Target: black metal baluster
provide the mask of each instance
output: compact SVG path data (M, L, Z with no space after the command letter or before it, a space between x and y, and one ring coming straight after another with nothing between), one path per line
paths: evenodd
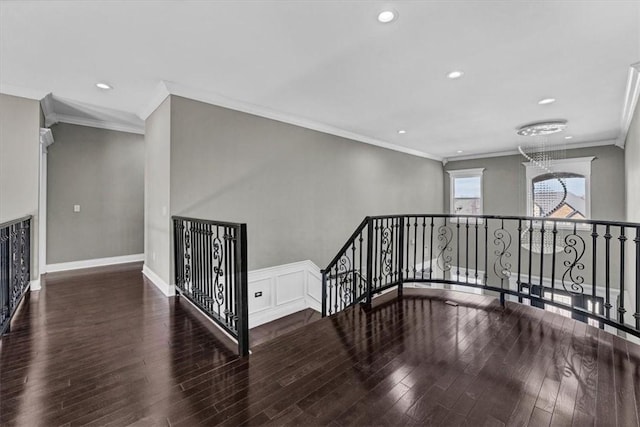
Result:
M529 219L529 243L528 266L528 284L530 297L532 294L532 288L533 290L532 281L532 256L533 250L532 252L533 234L533 221ZM541 296L542 294L540 289Z
M466 217L465 234L465 269L466 283L468 283L469 275L469 217Z
M475 225L474 229L475 237L475 267L475 283L478 284L478 217L476 217L475 220Z
M352 296L353 300L355 300L357 296L356 281L357 280L355 262L356 264L356 249L355 238L352 243L352 258L351 258L353 263L352 270L352 284L351 282Z
M426 231L426 217L424 216L421 218L423 219L422 228L422 239L421 243L422 249L421 247L422 252L421 261L421 279L424 280L425 260L425 253Z
M488 284L488 240L489 242L488 233L488 226L489 218L486 218L485 221L484 227L485 233L485 237L484 250L485 254L484 273L484 285L487 286Z
M409 216L406 219L407 222L406 227L406 234L404 231L400 236L404 237L403 244L406 239L406 251L403 251L403 258L405 257L407 258L406 267L406 273L402 276L401 281L405 277L409 277L410 268L408 260L410 252L409 250L410 238L411 234L410 233L411 221ZM401 227L404 223L404 217L400 218Z
M372 292L375 292L378 288L378 279L379 275L378 264L378 232L379 230L378 219L373 219L374 229L374 242L373 251L374 249L373 257L374 255L373 272L374 276Z
M417 271L416 267L417 261L417 242L418 244L417 236L418 218L416 215L414 225L414 237L413 241L414 249L413 264L412 262L413 270L413 277L415 280Z
M610 241L612 237L610 233L610 225L606 225L604 239L605 237L605 314L607 319L610 319L610 310L612 306L610 300Z
M593 223L591 236L592 238L592 286L592 310L593 314L596 314L596 308L597 302L596 298L597 280L597 239L598 235L597 230L597 225Z
M556 300L555 299L555 282L556 260L556 252L557 232L558 234L557 226L557 222L555 221L553 222L552 239L552 254L551 271L551 275L552 301Z
M404 231L404 217L399 217L400 229L401 231L398 237L400 250L399 255L399 259L402 260L404 259L403 244L405 239L409 241L410 234L405 235L403 229ZM403 293L403 288L404 276L400 268L400 274L398 286L398 296L402 297ZM410 218L407 217L408 224L407 231L411 230L410 229Z
M624 305L625 279L625 245L627 238L625 234L625 226L620 226L620 233L619 237L620 245L620 288L618 312L619 314L619 323L624 325L624 316L626 312Z
M429 270L429 280L433 279L432 278L433 268L433 236L434 222L434 218L432 215L430 223L430 249Z
M635 244L636 253L635 268L635 294L636 298L635 303L635 312L633 316L635 319L635 326L636 330L640 331L640 227L636 227L636 235L634 240Z
M321 302L321 311L322 317L326 317L328 315L327 308L327 274L326 270L322 269L321 272L322 277Z
M545 234L545 222L544 218L541 222L540 237L541 241L540 260L540 279L539 284L541 292L541 296L544 296L544 285L543 281L544 277L543 270L544 272L544 266L545 244L544 236ZM552 302L554 298L553 291L552 292ZM553 252L555 255L555 248L553 248Z
M521 273L522 251L522 220L518 219L518 249L517 272L517 283L518 293L520 294L522 293L521 278ZM518 303L523 303L523 298L519 294L518 299Z
M229 301L226 309L225 318L229 320L233 319L236 313L235 306L237 295L233 295L233 284L231 275L228 273L232 264L231 256L233 241L232 239L234 230L231 226L223 227L223 235L221 240L222 244L222 247L220 255L222 258L223 276L225 284L228 288L228 298L224 299Z
M359 257L359 265L358 269L359 279L359 287L358 285L359 291L358 298L360 298L363 294L364 293L362 277L363 271L362 266L363 262L363 253L362 249L363 241L363 232L362 230L359 234L359 251L358 249Z
M374 231L373 226L374 222L371 218L367 218L367 280L366 303L367 308L371 308L372 295L373 289L373 283L372 279L373 275L373 238Z
M456 259L457 257L456 264L456 282L460 282L460 217L456 218L456 255L457 253Z

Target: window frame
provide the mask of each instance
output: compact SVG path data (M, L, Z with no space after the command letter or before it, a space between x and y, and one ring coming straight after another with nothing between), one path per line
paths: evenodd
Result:
M449 212L454 215L465 217L473 214L457 214L454 209L455 203L455 179L460 178L480 178L480 213L476 215L484 215L484 182L483 175L485 168L474 168L470 169L448 170L450 185L449 197L450 201L449 208ZM458 221L457 217L452 219L453 220Z
M595 155L589 157L572 158L557 160L552 160L549 165L551 172L562 174L563 173L575 174L583 176L585 180L585 219L591 219L591 163L595 159ZM543 171L532 162L522 162L526 169L526 216L530 217L534 217L533 204L533 182L535 178L549 173L549 171ZM548 217L535 217L542 220ZM563 223L558 223L559 226Z

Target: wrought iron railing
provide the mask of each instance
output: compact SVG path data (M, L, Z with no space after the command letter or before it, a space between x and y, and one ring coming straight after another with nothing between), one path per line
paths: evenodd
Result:
M30 284L30 242L31 215L6 223L0 224L0 335L9 331L11 320Z
M249 355L247 277L247 237L246 224L232 223L181 217L173 217L174 229L174 256L175 284L179 295L185 297L238 342L238 351L241 356Z
M430 283L451 287L464 286L499 296L502 304L506 297L550 310L564 310L574 318L602 327L611 327L640 337L640 224L626 222L502 216L463 216L447 214L366 217L339 252L323 271L323 315L331 315L357 303L370 305L373 297L391 288L397 288L401 296L404 283Z

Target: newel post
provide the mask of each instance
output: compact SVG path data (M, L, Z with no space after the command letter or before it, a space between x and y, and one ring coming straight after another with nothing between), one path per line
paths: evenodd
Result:
M366 261L367 265L366 266L367 271L366 276L366 292L365 305L367 308L371 308L372 298L372 291L373 269L373 225L374 221L371 217L367 217L367 244L366 248L367 252Z

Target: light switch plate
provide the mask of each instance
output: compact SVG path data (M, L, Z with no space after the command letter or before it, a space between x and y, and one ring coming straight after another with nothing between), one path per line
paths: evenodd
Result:
M80 205L74 205L74 209L73 207L74 212L80 212Z

